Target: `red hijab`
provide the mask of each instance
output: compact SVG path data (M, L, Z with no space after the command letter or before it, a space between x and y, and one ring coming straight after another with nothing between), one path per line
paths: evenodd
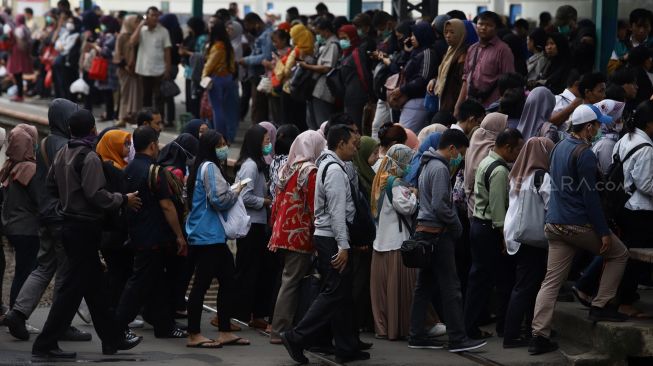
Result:
M361 41L357 33L356 26L348 24L349 25L343 25L338 31L338 33L346 33L352 46L345 50L342 50L343 54L345 57L349 55L360 45Z

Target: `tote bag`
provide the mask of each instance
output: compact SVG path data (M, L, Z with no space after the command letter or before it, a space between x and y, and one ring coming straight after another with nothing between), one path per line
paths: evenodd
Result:
M514 240L520 243L540 248L548 248L548 242L544 234L545 218L546 213L544 201L540 195L539 191L541 184L535 182L544 178L543 174L538 178L539 174L544 172L539 170L534 176L532 181L528 188L522 187L519 193L518 204L518 211L515 217L515 223Z

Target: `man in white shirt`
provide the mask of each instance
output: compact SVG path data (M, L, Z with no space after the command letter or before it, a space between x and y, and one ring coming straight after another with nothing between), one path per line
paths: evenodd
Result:
M485 108L478 102L472 99L469 99L461 103L459 110L459 119L457 123L451 125L450 129L456 129L464 133L470 139L471 135L476 128L479 127L486 114Z
M559 131L566 132L569 128L571 115L577 106L582 105L582 99L580 96L579 87L580 75L577 71L573 70L570 73L567 81L567 88L560 94L555 96L556 103L549 121L558 127Z
M138 46L138 50L135 69L136 74L141 76L143 88L143 107L152 107L154 98L154 104L159 111L163 110L163 99L160 94L160 86L163 79L169 78L171 67L171 43L168 30L159 23L160 12L157 8L152 6L148 9L145 17L145 21L141 23L131 37L130 43L133 48Z

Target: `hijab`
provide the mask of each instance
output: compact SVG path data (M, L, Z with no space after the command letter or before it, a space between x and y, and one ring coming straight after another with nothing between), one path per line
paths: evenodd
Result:
M421 144L431 135L436 132L442 133L448 129L449 128L439 123L435 123L426 127L421 130L417 137L421 148Z
M338 33L346 33L350 41L351 47L342 50L343 57L347 57L360 45L361 41L357 33L357 30L355 26L350 24L346 24L339 28Z
M28 133L26 128L21 128L22 123L10 131L8 138L8 145L6 151L6 160L3 167L0 171L0 180L4 187L8 187L11 182L16 181L26 186L30 183L36 172L35 141L30 133ZM30 127L34 126L24 125Z
M449 46L445 55L439 67L436 85L434 90L434 94L440 96L444 90L447 76L452 65L457 62L460 57L466 50L465 40L466 32L464 22L458 19L450 19L445 24L445 29L448 24L452 28L454 36L454 41L453 39L454 46Z
M405 177L405 181L411 184L412 186L417 187L418 183L418 172L421 162L422 155L431 148L437 150L443 132L433 132L426 136L420 145L418 150L411 162L411 166L410 171Z
M131 134L122 130L110 130L105 133L99 141L96 147L96 151L103 161L111 161L115 167L122 170L127 166L127 163L121 155L121 153L125 145L125 142L131 140Z
M182 131L182 133L186 133L191 135L197 139L199 141L200 126L207 123L199 119L193 119L187 123L184 127Z
M608 124L601 124L601 129L605 135L618 133L617 128L617 122L622 118L624 110L626 103L613 100L609 99L605 99L602 101L594 104L603 114L612 117L613 122Z
M287 183L296 172L299 172L297 184L303 187L308 181L309 174L313 169L317 169L315 162L324 150L326 146L326 141L318 131L308 130L298 135L290 149L287 162L279 169L279 182L278 187L283 190Z
M106 26L105 33L116 33L120 30L120 26L118 20L114 17L107 15L100 17L100 24Z
M131 34L134 32L138 25L140 20L138 16L136 15L129 15L125 17L123 21L122 26L120 33Z
M556 103L555 97L551 91L546 87L537 87L530 92L526 100L521 117L517 126L517 128L522 134L525 140L538 136L542 127L550 118Z
M415 36L420 46L413 51L413 52L422 50L433 46L436 40L435 33L431 27L429 23L423 21L417 23L411 27L412 32Z
M274 147L276 143L276 135L277 131L275 125L270 122L265 121L258 124L262 127L265 128L269 136L271 145ZM273 148L270 154L263 157L267 165L271 164L275 156L274 148Z
M488 155L490 151L494 148L497 136L507 127L507 115L498 112L494 112L486 115L479 128L474 133L471 139L469 148L467 150L465 158L464 183L467 192L473 192L473 185L475 181L475 176L476 170L481 161Z
M358 173L359 181L366 193L370 193L375 175L374 171L368 162L369 157L380 144L374 139L368 136L362 136L361 139L360 146L354 158L353 162Z
M414 152L410 147L400 144L394 144L388 151L386 155L383 159L373 182L371 194L371 212L378 218L381 207L378 207L378 202L383 192L385 191L388 179L391 176L402 178L409 169Z
M326 139L326 135L325 133L326 127L328 123L328 121L326 121L322 123L318 132Z
M290 35L293 42L294 46L298 49L305 55L312 55L314 52L314 48L315 42L314 38L313 33L308 30L303 24L295 24L290 30Z
M526 142L512 168L509 174L510 179L515 181L516 185L515 186L518 192L521 188L521 182L536 170L541 169L548 171L550 163L549 161L549 157L555 145L549 138L543 137L533 137Z
M407 137L405 145L409 147L414 151L418 149L419 145L419 141L416 134L410 129L406 128L404 128L406 132Z
M186 133L182 133L171 142L164 146L161 151L158 158L158 164L167 167L172 166L185 172L187 166L192 166L195 158L198 154L199 148L199 140L190 134Z

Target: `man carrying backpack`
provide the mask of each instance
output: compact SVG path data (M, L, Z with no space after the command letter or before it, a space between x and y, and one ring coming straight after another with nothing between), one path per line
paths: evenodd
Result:
M598 160L590 148L590 144L600 133L601 124L610 123L612 119L602 114L595 105L585 104L576 108L571 117L572 129L571 137L560 142L552 152L550 172L551 180L551 193L546 218L545 235L549 243L549 252L546 276L537 297L532 325L533 337L529 346L529 354L534 355L554 351L559 346L550 340L552 319L556 300L560 287L567 278L577 247L603 256L605 264L598 291L592 302L589 317L591 321L623 321L627 319L608 303L616 294L629 254L623 243L610 230L602 208L596 179L598 171Z
M60 199L58 208L63 214L62 240L68 260L68 268L62 275L61 286L57 288L51 309L41 334L37 337L33 345L32 354L37 357L58 358L76 358L75 352L63 352L58 346L58 337L68 327L78 308L82 298L86 300L97 332L102 341L102 352L106 355L114 354L119 350L128 350L139 344L143 338L137 337L127 338L121 330L112 322L103 286L103 271L98 253L102 230L101 222L104 217L104 210L116 210L122 207L139 208L141 203L137 192L127 194L111 193L104 188L106 184L101 159L93 150L93 145L96 135L95 121L93 115L87 110L82 109L72 114L69 119L69 126L72 138L57 154L47 177L47 186L51 193Z
M360 351L353 319L352 280L352 266L349 260L351 232L349 226L355 221L356 211L350 182L345 170L345 161L351 161L356 154L358 137L350 127L343 125L336 125L329 129L327 140L328 148L317 161L318 169L315 192L315 227L314 242L318 255L318 269L323 280L322 290L303 318L294 329L280 333L280 337L292 359L299 363L307 363L308 359L304 356L303 351L310 339L315 337L326 326L331 325L335 346L336 361L340 363L357 360L369 359L369 353Z

